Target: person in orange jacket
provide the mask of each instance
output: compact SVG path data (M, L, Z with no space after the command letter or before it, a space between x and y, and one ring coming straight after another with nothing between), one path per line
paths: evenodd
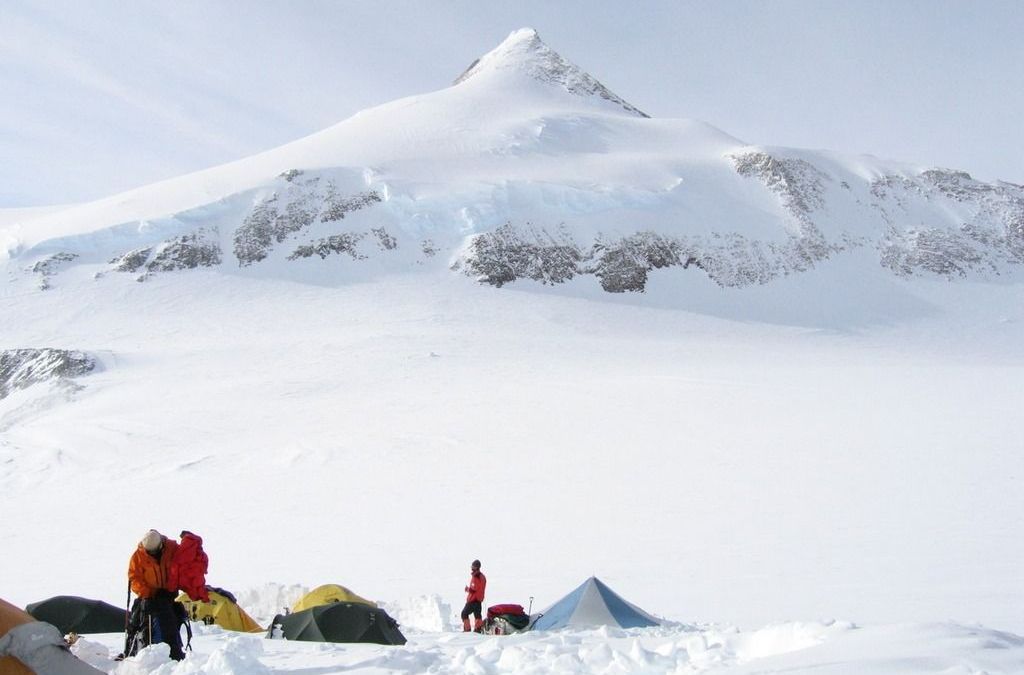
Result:
M138 596L132 606L126 638L126 646L122 657L133 656L142 648L151 644L162 642L169 645L171 658L180 662L185 657L180 632L180 626L184 619L182 606L174 600L178 589L172 564L178 547L178 543L151 529L143 536L129 562L128 577L130 590Z
M475 621L473 630L478 632L482 630L483 625L482 614L482 604L485 598L486 576L480 571L481 565L480 560L474 560L471 565L471 577L468 585L464 589L467 593L467 600L461 614L464 632L471 631L469 620L470 614L474 615Z
M128 575L131 591L141 598L147 599L154 598L161 589L172 593L176 591L171 578L171 566L178 544L152 528L144 535L132 556L129 563Z

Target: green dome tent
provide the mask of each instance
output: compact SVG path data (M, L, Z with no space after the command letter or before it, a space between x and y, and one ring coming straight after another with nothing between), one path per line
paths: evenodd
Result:
M56 596L51 598L30 604L26 607L26 611L36 620L53 624L63 635L72 632L83 634L124 632L126 624L126 611L99 600L95 600L74 596Z
M280 626L285 638L289 640L345 643L363 642L390 645L404 645L406 641L397 624L384 610L359 603L336 602L285 615L277 615L269 628L272 635L276 625Z

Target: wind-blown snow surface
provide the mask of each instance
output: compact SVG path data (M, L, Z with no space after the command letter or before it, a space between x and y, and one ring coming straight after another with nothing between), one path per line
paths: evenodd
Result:
M166 646L156 646L113 669L108 657L121 647L115 638L89 638L75 646L75 653L103 670L121 675L204 673L208 675L262 675L272 673L466 673L470 674L513 673L613 674L622 673L695 673L750 674L810 672L832 674L900 675L914 673L1014 673L1024 666L1024 639L1008 633L948 624L933 624L861 627L839 622L823 622L779 624L748 632L726 629L673 628L544 632L504 637L430 633L414 634L404 647L275 642L201 626L193 652L180 666L168 663Z
M199 532L211 557L210 580L269 612L298 586L341 583L396 610L415 640L404 648L292 645L203 631L197 657L175 669L149 654L120 672L377 672L668 672L673 670L885 672L1021 672L1022 634L1024 511L1020 412L1024 407L1024 313L1019 272L1024 204L1020 186L979 184L965 175L802 151L754 149L701 122L651 119L535 44L531 33L516 33L506 52L530 42L529 76L485 57L452 89L390 103L267 154L87 205L15 218L0 231L0 349L62 349L97 360L90 374L14 387L0 402L0 597L21 604L69 592L121 603L127 559L145 529ZM448 269L507 220L564 223L583 250L589 237L668 228L660 242L681 263L668 269L644 260L642 293L609 294L591 277L569 275L546 287L513 274L494 289ZM498 639L447 635L472 558L484 561L489 602L551 604L592 574L647 611L681 624L634 634L579 632ZM427 622L414 608L425 595L436 611Z
M0 492L7 517L0 529L5 598L21 604L63 592L119 601L128 555L145 528L192 529L206 537L211 583L240 591L271 581L305 584L344 583L365 596L390 602L433 593L458 610L468 561L479 556L489 576L488 601L551 604L590 574L598 574L632 602L674 621L737 624L746 632L777 621L846 619L860 623L956 621L1021 632L1022 460L1019 431L1022 310L1013 287L902 281L904 292L930 311L911 322L830 329L828 311L820 310L817 329L735 322L684 311L534 291L481 287L462 277L431 273L334 287L196 273L139 283L120 277L81 280L76 287L24 293L4 286L4 340L15 345L66 342L100 357L104 365L71 394L38 385L0 400ZM988 654L955 626L850 633L904 658L934 650ZM433 648L384 651L381 669L421 671L425 661L456 664L469 655L442 638ZM274 644L261 659L279 672L335 655L361 664L365 649L299 647L285 654ZM525 651L581 640L614 661L589 637L535 637ZM717 287L689 289L744 303L747 291ZM493 671L540 668L545 659L502 662ZM663 646L692 636L670 633Z

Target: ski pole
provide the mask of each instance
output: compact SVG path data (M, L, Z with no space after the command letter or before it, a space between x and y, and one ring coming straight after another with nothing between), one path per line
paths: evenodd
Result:
M129 610L131 599L131 581L129 578L126 602L125 625L125 641L124 656L128 656L129 646L130 614L130 610Z

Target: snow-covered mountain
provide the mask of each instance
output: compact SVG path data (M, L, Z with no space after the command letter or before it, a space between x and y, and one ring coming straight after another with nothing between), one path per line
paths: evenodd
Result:
M749 145L700 121L653 119L522 29L470 66L450 87L368 109L322 132L256 156L82 205L0 212L0 511L0 597L20 605L64 593L124 602L127 558L147 529L200 532L210 557L210 582L276 614L285 589L339 582L394 609L413 639L405 649L326 648L240 639L200 627L196 655L174 669L157 656L116 667L118 673L392 672L1020 672L1024 665L1020 561L1024 555L1024 465L1019 422L1024 403L1024 306L1021 283L1024 187L976 182L965 173L825 152ZM514 602L542 609L596 574L646 610L677 623L649 632L591 631L502 639L443 634L462 604L467 563L484 561L489 603ZM119 639L108 635L99 651L105 666Z
M674 274L704 274L720 286L737 287L768 283L855 254L864 263L853 278L871 276L880 269L893 276L1015 277L1024 258L1024 186L982 182L961 171L919 167L826 152L749 145L701 121L652 119L546 45L533 30L523 28L474 63L449 88L368 109L320 133L243 160L9 225L0 231L0 253L45 289L72 266L97 274L126 273L142 280L159 273L211 266L227 273L356 278L377 273L443 265L497 286L524 278L555 285L577 276L594 275L606 292L644 291L652 269L679 268Z

